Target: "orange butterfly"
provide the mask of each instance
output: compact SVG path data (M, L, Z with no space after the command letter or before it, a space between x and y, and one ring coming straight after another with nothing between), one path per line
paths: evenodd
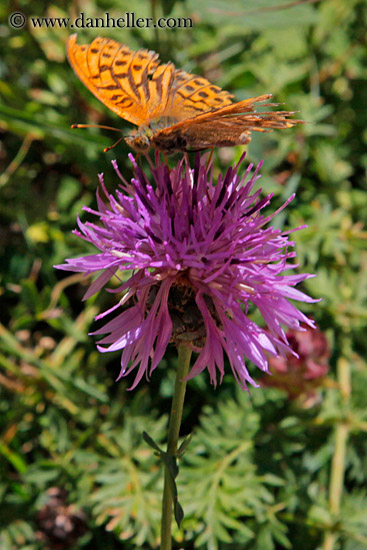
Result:
M172 63L159 64L157 53L143 49L133 53L128 47L110 39L98 37L89 45L78 45L75 33L68 39L67 50L68 59L76 74L92 93L108 107L122 118L136 125L138 129L126 136L125 141L138 152L144 152L153 147L165 153L246 144L251 140L249 132L291 127L304 121L287 118L294 113L285 111L255 112L254 105L272 98L271 93L235 103L231 101L232 95L212 84L205 78L177 70ZM271 106L277 104L265 104Z

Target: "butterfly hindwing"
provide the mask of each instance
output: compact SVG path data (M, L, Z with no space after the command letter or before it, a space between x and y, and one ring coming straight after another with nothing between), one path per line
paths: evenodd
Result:
M288 128L303 121L287 118L294 113L283 111L255 112L254 104L270 99L272 95L268 94L228 105L222 108L199 115L192 119L180 122L157 132L153 137L153 144L157 149L172 152L176 150L195 150L213 147L242 145L250 142L250 132L255 131L265 132L274 129Z
M193 74L189 74L181 70L176 70L174 76L174 81L170 93L170 100L163 115L179 121L193 118L200 114L232 104L232 95L218 87L212 84L206 79Z

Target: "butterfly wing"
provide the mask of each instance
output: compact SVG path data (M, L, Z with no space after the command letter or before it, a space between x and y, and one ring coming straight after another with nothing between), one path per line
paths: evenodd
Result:
M114 112L124 119L140 127L152 126L156 128L151 139L152 143L157 149L168 152L247 143L250 139L250 131L267 131L274 128L288 128L302 121L287 118L294 113L279 111L257 113L253 106L257 103L268 100L272 95L260 96L233 104L229 93L210 83L207 79L175 69L173 63L159 64L156 52L145 50L132 51L127 47L111 39L98 37L89 45L80 45L76 43L77 35L73 35L68 39L67 52L70 63L78 76L94 95Z
M212 84L205 78L179 70L175 70L172 84L167 104L162 116L180 121L195 117L200 114L232 104L232 95L218 87Z
M89 45L80 45L76 43L77 35L75 34L68 39L67 50L68 59L76 74L91 92L111 110L124 119L138 126L146 124L151 120L158 117L165 109L168 101L169 91L174 79L175 68L171 63L159 65L158 56L155 52L146 50L132 51L127 47L111 39L98 37Z
M67 45L67 53L69 61L78 77L95 96L120 117L139 126L164 118L179 122L208 111L231 104L231 94L210 83L207 79L175 69L173 63L159 64L158 56L155 52L142 49L134 52L127 47L111 39L98 37L89 45L80 45L76 43L77 35L73 34L69 39Z
M254 107L256 103L264 102L273 96L267 94L229 105L197 116L191 119L180 122L157 132L152 139L153 145L159 150L167 152L193 150L222 146L231 146L249 143L251 131L259 131L264 132L276 129L289 128L304 121L287 118L295 113L287 111L278 111L256 112ZM276 104L266 104L266 106L276 106Z

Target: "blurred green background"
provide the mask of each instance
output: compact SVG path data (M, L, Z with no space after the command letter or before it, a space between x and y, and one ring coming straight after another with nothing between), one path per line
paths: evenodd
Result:
M230 372L215 391L206 372L189 382L183 432L195 434L181 465L178 481L180 499L185 511L184 532L175 531L176 549L217 550L262 550L285 549L360 550L367 548L367 397L366 334L367 255L366 208L367 75L366 54L367 2L360 0L283 1L275 0L136 1L114 0L31 2L20 0L0 5L0 164L1 323L0 328L0 550L76 549L158 549L162 472L157 460L140 436L143 430L164 444L176 356L172 349L148 383L144 380L134 392L126 392L133 379L114 383L119 371L119 354L100 355L89 332L95 329L94 315L113 304L114 296L104 292L84 303L80 301L90 281L52 268L68 257L87 253L91 248L72 234L83 205L94 207L98 173L103 172L110 192L118 185L110 161L116 158L126 178L132 174L124 143L105 154L103 148L112 144L116 134L95 129L70 130L71 123L107 124L123 128L130 126L105 108L78 80L65 58L65 41L75 28L10 28L7 17L18 10L28 17L102 17L105 12L117 18L133 10L138 17L192 17L193 28L161 29L79 29L79 42L88 42L101 33L135 48L152 48L184 70L201 74L241 99L270 92L287 109L298 111L307 124L294 129L255 136L248 148L248 162L265 159L260 184L266 193L274 192L273 210L295 191L296 199L275 221L278 227L309 226L295 235L300 271L318 274L304 284L304 290L323 302L302 307L326 335L330 347L329 374L317 389L291 400L288 391L271 388L252 389L250 397L239 390ZM223 169L240 156L241 148L215 151L215 170ZM259 380L261 372L252 366L251 374Z

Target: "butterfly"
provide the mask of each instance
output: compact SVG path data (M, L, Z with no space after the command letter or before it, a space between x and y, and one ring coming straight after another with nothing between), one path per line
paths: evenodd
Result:
M67 56L72 67L79 78L97 98L120 117L138 127L123 139L137 152L146 152L152 147L167 154L179 151L201 150L208 148L248 144L252 131L266 132L272 129L289 128L304 121L289 118L294 112L278 111L256 112L256 104L265 102L271 98L271 93L233 103L231 94L212 84L205 78L176 69L173 63L159 64L157 53L144 49L134 51L112 39L98 37L89 45L76 44L77 34L70 36L67 45ZM278 104L267 103L264 105L273 107ZM84 125L72 125L79 128Z

